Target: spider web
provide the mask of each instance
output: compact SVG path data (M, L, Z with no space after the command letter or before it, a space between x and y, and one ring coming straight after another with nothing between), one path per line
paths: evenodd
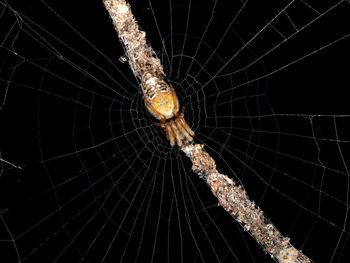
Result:
M220 207L203 181L191 172L191 162L179 151L170 147L161 128L153 126L154 120L145 110L137 81L126 64L121 64L118 59L124 52L101 1L2 1L0 5L0 99L1 111L0 238L1 260L7 262L273 262L255 241ZM349 3L345 1L288 0L269 3L265 1L164 1L160 3L153 1L130 1L135 16L153 48L161 59L166 72L186 110L185 118L196 133L195 141L203 144L216 161L219 171L241 183L283 235L290 237L294 246L316 262L344 262L349 255L349 170L350 115L346 93L349 82Z

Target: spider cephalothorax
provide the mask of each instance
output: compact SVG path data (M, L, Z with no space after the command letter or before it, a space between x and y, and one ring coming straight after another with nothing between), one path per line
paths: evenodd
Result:
M184 107L181 113L179 113L179 102L174 89L171 85L166 82L163 78L156 76L149 72L143 74L141 80L142 92L146 107L151 114L161 122L156 124L164 129L168 140L170 140L170 144L173 148L175 141L180 148L184 142L191 142L193 139L194 133L184 119Z

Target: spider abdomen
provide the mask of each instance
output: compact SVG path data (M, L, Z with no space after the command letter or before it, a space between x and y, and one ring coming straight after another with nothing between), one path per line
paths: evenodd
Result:
M177 114L178 109L174 108L176 107L175 104L176 104L173 97L170 93L166 92L162 92L160 93L159 93L153 98L151 103L155 109L165 117L165 119L169 119L173 117L176 112Z
M141 81L142 91L146 106L149 112L156 118L160 120L169 119L175 116L175 115L179 110L179 103L174 89L166 82L162 78L155 76L148 72L143 75Z

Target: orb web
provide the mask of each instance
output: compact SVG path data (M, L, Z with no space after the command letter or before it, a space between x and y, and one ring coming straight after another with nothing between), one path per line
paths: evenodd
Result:
M118 61L124 52L101 1L59 1L27 1L23 3L0 1L0 48L1 117L0 230L1 258L19 262L165 262L272 262L250 236L219 206L203 181L191 172L191 164L181 152L170 147L163 130L153 125L155 121L146 110L139 89L139 85L127 65ZM347 69L349 65L349 29L345 22L350 10L347 1L281 1L272 4L259 1L205 2L193 1L130 1L135 15L154 50L162 61L167 76L177 92L181 105L186 106L185 119L196 133L195 141L204 144L217 163L218 169L243 185L249 194L284 235L290 237L294 245L315 261L344 262L349 250L349 111L346 106Z

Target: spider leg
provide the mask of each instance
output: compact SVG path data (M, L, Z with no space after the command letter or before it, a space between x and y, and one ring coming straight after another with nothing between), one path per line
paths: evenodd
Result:
M177 127L184 136L186 137L187 141L191 142L193 139L182 125L181 122L181 120L180 119L176 119L175 122Z
M170 140L169 136L169 132L168 129L169 125L165 122L165 118L163 122L163 119L161 119L161 123L154 123L155 126L160 127L164 129L166 133L166 136L167 140Z
M164 129L166 128L166 124L164 123L154 123L155 126L160 127Z
M181 112L180 116L181 114L182 118L184 116L185 106L183 106Z
M181 123L185 130L193 137L195 133L193 132L184 119L182 115L182 113L178 118L178 119Z
M180 133L174 121L170 121L169 123L171 126L171 128L174 134L175 134L175 138L178 146L180 147L182 146L182 142Z
M174 147L175 143L175 141L174 134L170 125L169 124L165 124L166 134L168 140L170 140L170 144L172 148Z
M161 127L165 129L166 121L167 120L163 117L160 118L160 123L154 123L155 126Z

